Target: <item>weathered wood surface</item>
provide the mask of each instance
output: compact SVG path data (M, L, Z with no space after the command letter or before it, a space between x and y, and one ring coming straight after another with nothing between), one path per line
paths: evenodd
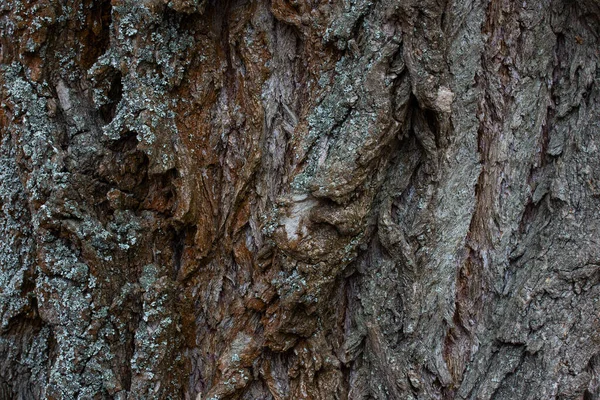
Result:
M600 4L597 0L402 0L258 0L254 1L152 0L0 0L0 399L577 399L592 400L600 397L600 94L599 90Z

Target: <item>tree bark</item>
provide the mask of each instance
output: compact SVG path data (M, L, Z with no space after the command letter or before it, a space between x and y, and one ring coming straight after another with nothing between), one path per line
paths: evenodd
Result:
M599 0L327 0L38 0L2 0L0 12L0 399L321 399L600 399L600 90L599 86L600 8Z

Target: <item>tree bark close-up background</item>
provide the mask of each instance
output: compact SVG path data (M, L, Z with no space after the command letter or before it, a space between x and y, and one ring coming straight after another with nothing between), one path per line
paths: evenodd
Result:
M357 400L378 399L600 399L600 0L0 0L0 400L19 399Z

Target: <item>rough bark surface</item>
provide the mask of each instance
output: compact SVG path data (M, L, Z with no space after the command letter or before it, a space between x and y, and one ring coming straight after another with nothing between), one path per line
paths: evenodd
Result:
M600 2L559 0L254 0L0 0L0 399L323 399L600 399L600 68Z

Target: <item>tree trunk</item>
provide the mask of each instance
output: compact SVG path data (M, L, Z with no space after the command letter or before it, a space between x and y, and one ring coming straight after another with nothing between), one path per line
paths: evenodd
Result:
M596 0L327 0L1 0L0 11L0 399L320 399L600 399L600 121L600 2Z

